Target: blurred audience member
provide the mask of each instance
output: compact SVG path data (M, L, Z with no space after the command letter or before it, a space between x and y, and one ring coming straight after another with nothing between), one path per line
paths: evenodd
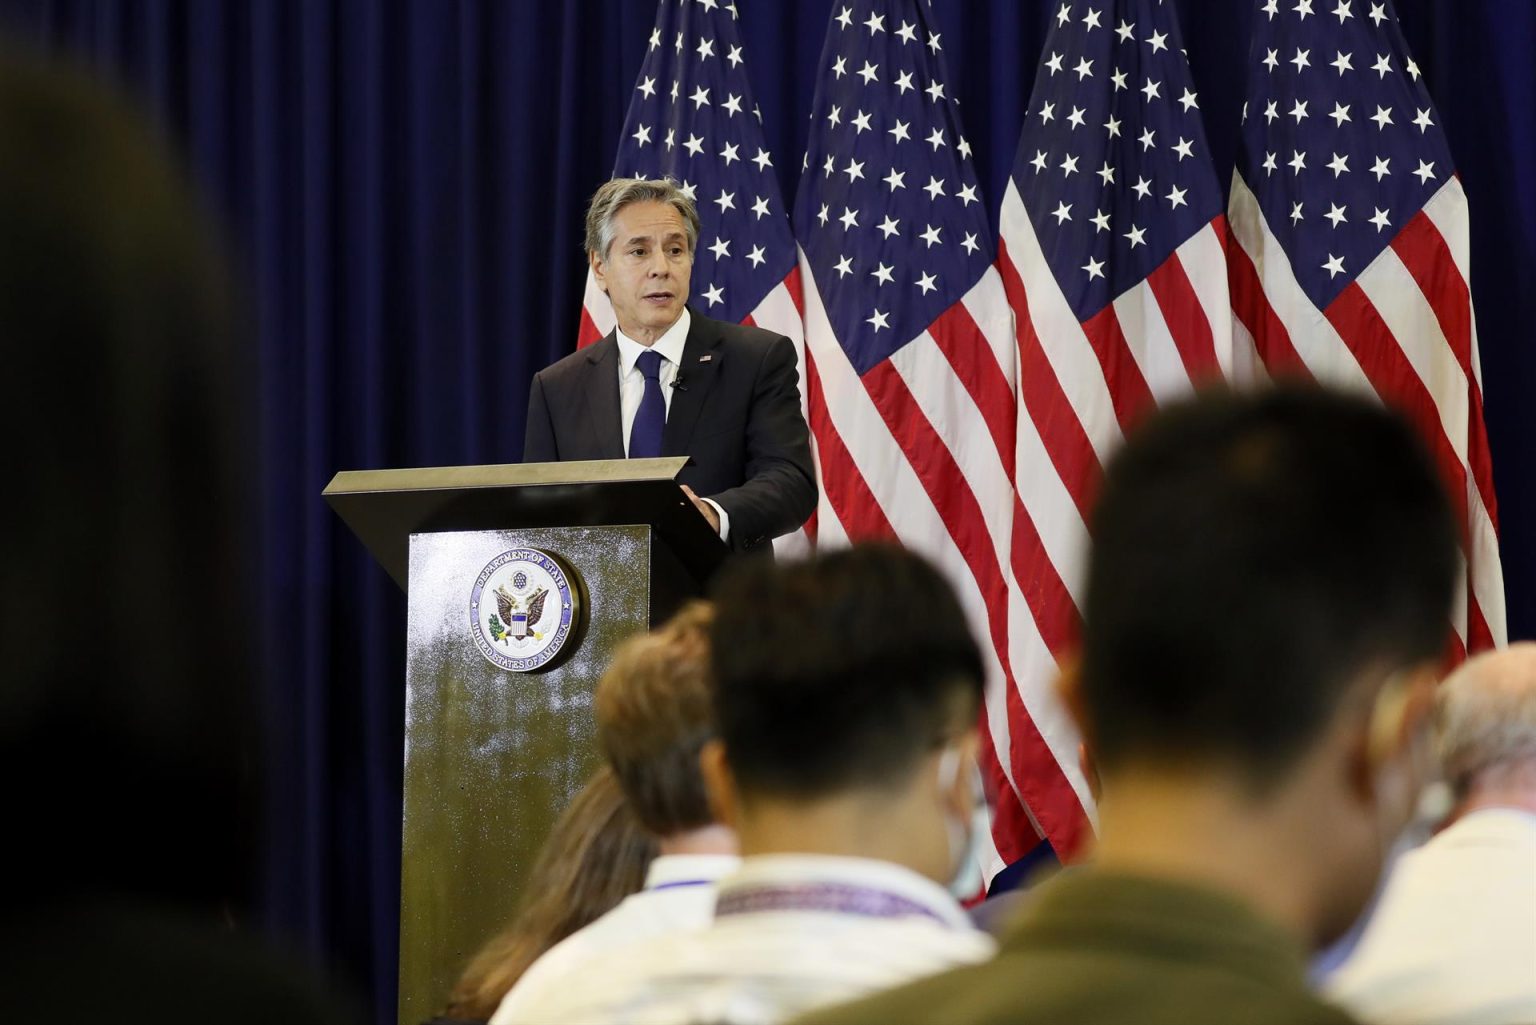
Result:
M712 634L719 739L706 745L702 761L718 815L736 826L744 858L740 869L720 882L714 922L704 930L624 949L527 1019L548 1023L765 1023L952 966L984 959L993 949L942 885L971 857L968 841L979 778L974 767L982 662L952 590L921 558L891 547L844 550L801 564L743 563L721 584Z
M1416 808L1431 699L1449 620L1457 557L1453 521L1435 470L1405 423L1368 401L1319 391L1280 389L1249 397L1213 392L1155 416L1109 464L1094 517L1080 671L1064 678L1063 694L1081 725L1101 778L1096 862L1043 884L1008 931L998 958L805 1019L820 1024L934 1020L949 1023L1339 1023L1351 1020L1306 989L1303 954L1346 930L1371 895L1385 854Z
M713 914L716 881L738 865L736 834L716 821L707 801L699 764L700 750L715 733L708 680L710 605L692 602L656 631L624 642L599 684L594 699L598 744L641 825L656 839L659 855L651 864L642 888L608 913L559 943L530 967L502 1003L493 1020L498 1023L541 1019L545 1002L561 999L565 987L586 985L585 970L606 971L606 965L592 966L621 946L706 926Z
M557 819L526 880L522 908L511 926L482 946L454 988L445 1014L437 1022L485 1022L533 962L553 947L604 914L642 887L657 844L632 812L612 771L604 767L583 787Z
M1536 644L1526 643L1471 659L1443 684L1437 696L1437 746L1458 803L1454 823L1421 848L1400 857L1353 957L1329 983L1330 994L1366 1019L1386 1025L1507 1025L1536 1022Z
M257 607L251 582L249 494L243 484L255 457L245 429L252 413L221 256L186 186L141 118L83 78L6 54L0 59L0 436L6 440L6 528L0 536L0 645L7 657L0 683L0 779L5 779L8 891L0 923L0 1021L302 1022L336 1020L328 998L299 971L269 952L244 929L260 832L261 760L254 667Z

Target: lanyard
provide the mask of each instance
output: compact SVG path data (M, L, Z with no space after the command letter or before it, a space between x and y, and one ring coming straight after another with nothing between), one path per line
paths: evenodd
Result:
M646 888L648 892L656 892L669 889L709 885L713 884L713 880L703 879L695 879L691 880L682 880L664 883L651 887Z
M919 916L934 919L947 926L949 922L931 909L915 901L883 890L840 883L810 883L795 885L764 886L733 889L717 898L716 918L745 913L785 911L820 911L869 917L896 917Z

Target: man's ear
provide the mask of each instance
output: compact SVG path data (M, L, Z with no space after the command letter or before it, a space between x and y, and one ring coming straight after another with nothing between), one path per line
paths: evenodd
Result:
M706 742L700 752L699 764L712 817L718 823L738 829L739 800L733 775L728 762L724 743L717 739L713 739Z
M960 819L968 819L972 812L975 799L973 773L979 764L980 750L980 737L976 728L972 727L957 736L947 744L945 750L936 754L936 758L954 757L956 768L952 779L939 781L946 787L938 796L951 814Z
M1378 765L1407 753L1415 744L1423 742L1433 714L1435 692L1438 681L1438 671L1434 664L1427 663L1405 671L1379 691L1370 714L1368 748L1373 764Z
M1079 767L1095 800L1099 800L1101 789L1093 743L1088 736L1086 706L1083 693L1080 656L1073 652L1062 659L1055 686L1058 697L1078 727L1082 739L1079 746Z
M1381 687L1368 707L1356 716L1350 748L1349 768L1351 789L1362 799L1372 801L1380 797L1375 792L1384 766L1396 761L1415 762L1416 749L1426 744L1434 709L1434 698L1440 672L1433 662L1404 671Z
M588 251L589 266L598 286L603 293L607 294L608 290L606 286L604 262L596 252Z
M1058 697L1073 719L1080 731L1084 731L1085 717L1085 707L1083 701L1080 654L1073 652L1063 656L1059 664L1059 672L1054 684Z

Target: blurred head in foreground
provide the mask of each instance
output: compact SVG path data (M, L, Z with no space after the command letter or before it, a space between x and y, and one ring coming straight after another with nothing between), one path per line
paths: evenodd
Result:
M611 769L600 769L559 816L537 858L524 887L524 903L512 925L482 946L451 993L447 1014L454 1019L489 1020L506 994L533 962L554 945L616 906L624 897L641 889L648 865L656 853L656 843L631 810Z
M261 764L252 639L260 634L260 603L251 572L243 477L254 463L242 429L249 420L221 256L198 206L151 129L126 105L80 76L7 57L0 60L0 429L7 442L6 529L0 542L1 642L8 661L0 680L0 777L7 781L10 865L17 883L0 918L0 956L21 984L0 991L0 1019L25 1022L65 1013L80 1020L173 1021L189 1013L228 1022L329 1022L348 1017L307 976L236 925L249 902L259 822Z
M976 723L984 684L981 657L953 591L937 570L919 556L895 547L874 545L836 552L802 563L745 562L718 589L712 640L719 741L706 747L704 765L721 816L737 825L744 855L775 852L854 854L897 862L939 882L949 881L960 866L975 799Z
M1416 808L1432 691L1448 631L1457 554L1453 518L1432 464L1405 422L1374 403L1321 390L1280 388L1248 396L1213 391L1156 417L1110 462L1094 520L1080 675L1064 685L1102 776L1100 863L1197 877L1241 894L1312 943L1322 943L1346 929L1369 897L1389 845Z
M252 702L254 645L259 607L244 555L250 545L241 477L252 463L242 438L248 407L240 397L224 265L202 213L146 123L125 105L84 80L10 58L0 62L0 429L9 450L0 588L5 596L0 638L8 662L0 684L0 776L8 780L9 818L45 842L14 843L22 906L68 894L116 894L227 908L245 891L260 771Z

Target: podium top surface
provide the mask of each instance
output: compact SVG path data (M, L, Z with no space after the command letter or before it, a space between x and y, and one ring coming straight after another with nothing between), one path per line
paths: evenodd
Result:
M324 495L475 488L672 481L688 460L686 456L645 459L623 459L590 461L360 470L338 472L324 491Z
M729 551L674 481L688 459L681 457L353 471L337 472L322 495L402 589L407 586L409 539L413 533L546 527L642 524L651 526L689 571L702 581L712 574Z

